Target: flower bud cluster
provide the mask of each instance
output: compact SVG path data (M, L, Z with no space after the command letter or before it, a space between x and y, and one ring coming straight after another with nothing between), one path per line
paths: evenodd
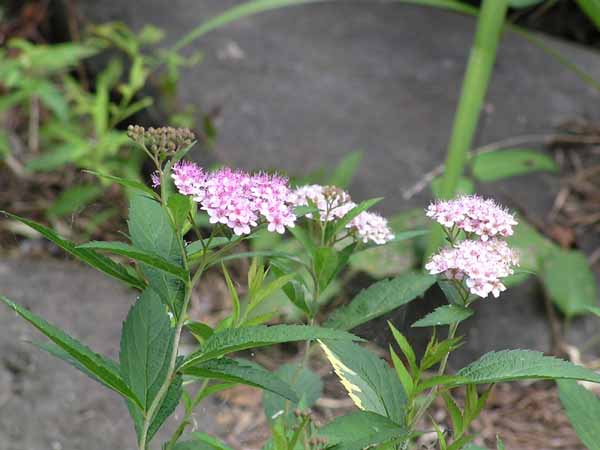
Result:
M457 228L467 233L473 233L481 239L467 239L460 242L453 242L452 247L445 248L432 257L425 267L432 274L442 274L446 279L464 282L470 293L486 299L490 293L497 298L506 288L501 279L514 273L514 267L518 265L518 256L501 237L512 235L514 226L517 222L512 214L503 209L491 200L485 200L477 196L465 196L454 200L431 204L427 210L427 215L449 229Z
M192 131L186 128L181 128L165 127L155 128L151 127L147 129L137 125L130 125L127 131L128 137L139 144L144 146L151 152L156 155L173 155L178 151L191 145L194 141L195 137Z

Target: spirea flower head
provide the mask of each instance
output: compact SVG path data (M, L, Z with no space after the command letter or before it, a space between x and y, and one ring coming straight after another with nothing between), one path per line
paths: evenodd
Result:
M290 200L291 192L286 179L277 175L262 173L252 175L244 171L225 168L206 174L202 169L192 162L181 162L173 166L172 177L175 185L181 194L192 196L193 200L199 203L201 208L207 212L211 223L221 223L232 229L236 235L248 234L262 221L266 221L268 230L272 232L284 233L286 227L293 227L296 219L292 209L293 205Z
M452 247L445 248L431 258L429 263L424 267L432 274L441 274L449 280L463 280L471 293L484 298L491 293L494 297L498 297L500 293L506 289L501 279L514 273L513 268L518 265L518 256L504 241L497 239L491 239L486 241L480 240L465 240Z
M291 198L295 206L308 206L310 201L315 204L319 211L319 217L322 222L329 222L341 219L353 209L357 206L351 199L350 195L343 190L334 186L325 186L314 184L299 187L293 192ZM371 241L377 244L384 244L389 241L394 239L394 235L389 227L386 219L374 213L363 211L345 226L358 239L365 243ZM313 214L307 214L307 218L313 218Z
M463 196L453 200L447 201L441 201L430 204L427 210L427 216L431 218L447 228L456 227L463 230L468 233L475 233L485 241L495 236L506 237L513 234L513 228L517 223L513 215L498 205L492 199L485 199L475 196Z

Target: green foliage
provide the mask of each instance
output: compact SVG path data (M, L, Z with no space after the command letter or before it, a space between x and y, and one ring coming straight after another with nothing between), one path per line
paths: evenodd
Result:
M54 202L47 210L47 215L53 217L60 218L73 212L87 205L101 196L104 191L103 187L96 185L77 185L63 191Z
M560 400L570 421L578 436L588 450L600 450L600 429L597 424L600 423L600 399L593 393L573 380L560 380L558 383Z
M272 345L278 343L317 339L340 340L361 340L347 332L325 328L299 325L275 325L273 326L260 326L232 329L228 329L212 335L205 343L202 349L189 355L185 360L180 368L182 370L202 362L221 357L229 353L246 349Z
M600 383L600 375L588 369L554 357L546 356L539 352L527 350L504 350L500 351L487 353L478 360L457 372L457 381L452 385L467 384L484 384L519 380L524 379L576 379Z
M401 425L392 421L388 418L379 414L367 411L358 411L345 416L338 417L319 431L319 435L327 439L327 443L332 450L361 450L367 447L381 444L392 441L397 442L405 440L409 438L409 432Z
M325 323L327 327L349 330L359 325L389 312L421 296L437 279L432 275L416 272L409 272L392 279L379 281L361 292L346 306L337 309Z
M558 172L558 167L551 157L538 151L527 149L508 149L482 153L471 158L473 176L478 180L484 182L489 182L511 177L539 171Z
M147 288L140 296L129 312L123 326L121 337L120 362L122 377L139 399L141 403L142 411L146 412L154 399L158 390L164 382L170 361L172 351L174 332L165 307L156 293L152 288Z
M399 424L404 423L405 411L407 396L400 383L395 379L393 370L386 363L371 352L351 342L336 342L324 340L320 341L321 347L332 365L337 375L351 398L358 408L384 416Z
M271 421L280 416L282 412L288 411L288 417L297 408L304 410L312 407L322 394L323 388L323 382L320 377L309 369L293 363L289 363L281 366L275 371L276 375L291 386L300 397L297 401L288 402L284 397L273 392L265 392L263 395L263 406L266 417Z
M232 450L231 448L223 443L217 439L205 433L199 432L195 432L190 434L191 440L187 441L179 442L172 450Z
M148 266L162 271L168 274L173 275L181 280L185 281L189 275L183 268L172 263L158 255L150 252L141 250L133 246L120 242L106 242L92 241L77 247L81 249L92 249L102 251L106 251L118 255L124 256L140 262Z
M276 375L266 370L257 364L252 363L244 360L236 360L224 358L218 359L196 364L183 370L183 374L199 378L213 379L235 383L240 383L263 389L274 393L296 403L299 401L298 395L291 386Z
M473 310L463 306L452 304L438 307L438 308L421 319L410 325L413 327L428 327L446 325L454 323L458 323L468 318L474 314Z
M74 359L79 364L92 374L99 381L107 387L117 392L126 398L139 405L142 403L128 386L121 377L115 363L100 355L94 352L55 326L50 324L40 317L31 312L1 295L0 300L45 335L55 344Z
M576 0L577 3L582 10L596 26L596 27L600 29L600 1L596 0Z
M597 303L596 282L594 275L584 254L576 251L554 250L543 263L541 276L546 290L550 297L563 313L569 317L587 313L589 306L593 306Z
M135 194L131 199L129 211L129 232L131 240L134 246L141 250L158 255L173 265L181 267L183 263L182 260L180 242L168 215L158 202L141 194ZM164 271L142 263L141 269L148 281L150 286L154 288L165 304L169 306L173 313L178 317L182 305L184 292L184 284L179 278L169 274Z
M347 154L340 162L331 175L328 184L339 187L343 189L347 189L354 176L358 169L363 157L363 152L355 151Z
M62 238L52 230L40 224L9 213L4 212L5 215L24 224L38 232L66 252L76 257L87 264L114 278L118 279L135 288L142 290L145 286L144 282L131 273L127 268L92 250L83 248L79 248L73 243Z

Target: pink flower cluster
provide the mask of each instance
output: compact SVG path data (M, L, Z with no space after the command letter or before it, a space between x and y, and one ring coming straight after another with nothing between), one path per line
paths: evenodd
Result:
M294 227L296 218L292 210L291 193L286 179L280 176L263 173L251 174L243 171L226 168L208 173L192 162L181 162L173 166L172 177L175 185L181 194L190 196L208 213L211 223L221 223L232 229L236 235L249 234L253 227L257 226L260 221L265 221L270 232L284 233L286 227Z
M492 239L487 241L475 240L464 240L453 247L445 248L435 255L425 267L432 274L442 273L448 280L463 280L471 293L486 298L491 292L494 297L498 297L506 288L500 279L513 274L513 267L518 264L518 256L503 240Z
M513 234L513 228L517 223L514 216L499 206L492 199L484 199L478 196L464 196L453 200L433 203L427 209L427 216L431 218L447 228L456 227L468 233L475 233L484 241L496 236L505 237L509 236Z
M351 199L349 194L341 189L331 186L314 185L299 186L292 194L292 200L295 206L307 206L311 202L315 204L319 211L320 220L324 222L334 221L342 218L355 207L357 206ZM350 232L355 234L356 238L366 243L370 241L380 245L385 243L394 239L394 235L389 227L386 219L375 213L364 211L359 214L346 225ZM307 218L313 218L312 214L307 214Z

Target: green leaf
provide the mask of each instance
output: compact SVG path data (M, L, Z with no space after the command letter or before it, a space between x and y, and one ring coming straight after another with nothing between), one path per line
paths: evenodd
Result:
M78 258L89 265L114 278L118 279L135 288L142 290L145 286L144 282L140 280L129 272L126 267L121 265L102 255L92 250L79 248L73 243L62 238L52 230L49 229L40 224L9 213L4 212L7 216L20 222L28 226L41 234L56 245L68 253Z
M390 344L389 351L393 364L397 376L402 385L407 396L411 396L413 392L414 388L414 383L411 376L401 360L396 353Z
M221 263L222 269L233 305L232 312L232 323L235 328L238 323L240 315L240 302L238 294L224 263Z
M362 160L363 154L359 151L355 151L347 154L339 163L332 173L328 184L345 189L349 186Z
M600 29L600 0L576 0L580 8L589 18L596 26L597 29Z
M293 363L288 363L279 367L274 373L285 382L289 384L300 397L297 401L291 403L282 396L272 392L265 392L263 395L263 406L266 417L270 420L274 420L286 411L286 403L288 406L288 414L290 414L297 408L304 410L313 406L322 394L323 388L323 383L319 375L306 368Z
M532 6L543 2L545 0L508 0L508 5L513 8L523 8Z
M597 301L596 283L594 275L584 254L578 251L557 250L549 255L544 261L541 276L547 293L556 306L566 315L570 317L586 313L589 306L594 306Z
M526 149L510 149L506 150L500 150L478 154L471 159L473 175L478 180L484 182L489 182L511 177L540 171L557 172L558 168L553 159L547 155L538 151Z
M514 229L514 234L507 239L510 246L516 248L519 252L520 260L519 262L522 269L538 272L542 261L546 259L551 253L558 249L556 245L537 230L522 217L518 217L518 224Z
M88 243L80 245L76 248L85 249L89 249L105 251L130 258L145 264L146 265L165 272L174 276L181 280L187 280L188 276L188 272L183 267L173 264L167 260L153 253L145 251L125 243L119 242L109 242L93 241Z
M346 306L337 309L325 323L326 327L348 330L380 316L408 303L424 293L436 280L435 276L419 272L409 272L392 279L379 281L361 292Z
M384 198L380 197L381 198L375 198L363 201L356 206L340 219L328 225L332 225L332 228L328 227L327 236L328 239L335 236L343 230L344 230L347 224L348 224L356 217L361 213L369 209L376 204L380 202Z
M130 310L124 323L121 338L120 362L123 379L131 388L141 402L142 411L147 411L165 380L170 362L174 335L174 330L171 326L171 322L164 305L155 291L151 288L147 288Z
M338 253L335 249L328 247L321 247L316 250L314 256L314 268L319 286L321 292L325 290L333 278L337 270L338 264Z
M593 393L573 380L562 380L558 382L560 400L570 421L578 436L586 447L590 450L600 450L600 427L597 426L600 422L600 399Z
M232 450L231 448L223 443L217 439L205 433L199 432L195 432L188 435L192 440L188 441L180 442L174 447L174 450Z
M468 318L474 314L474 310L458 305L452 304L438 307L432 312L427 315L423 318L417 321L410 326L415 327L427 327L445 325L449 325L454 323L458 323Z
M196 338L199 342L204 343L215 331L208 325L203 323L197 322L189 322L184 325Z
M316 339L347 340L362 340L353 335L342 331L312 326L296 325L277 325L273 326L262 326L228 329L212 335L206 342L202 349L188 356L180 369L184 369L205 361L221 357L229 353L246 349L272 345L278 343Z
M156 201L141 194L135 194L131 199L129 214L129 232L133 245L142 250L159 255L174 265L181 267L183 263L179 239L174 230L168 215ZM176 317L179 315L185 293L185 284L176 277L158 269L142 264L141 269L150 284L157 292L165 304L169 306Z
M0 300L4 303L46 336L61 349L67 353L98 380L102 382L104 385L139 405L141 404L135 393L131 390L121 377L115 366L114 362L94 352L58 328L28 310L0 295Z
M83 171L92 174L100 178L105 179L111 181L128 188L143 192L151 197L157 198L157 195L154 191L144 184L138 181L100 173L88 170L85 170Z
M179 403L183 392L183 381L181 376L176 376L171 384L159 409L154 416L150 425L148 432L148 442L150 441L166 420L168 418L173 414Z
M214 379L229 382L240 383L259 388L272 392L294 402L298 402L298 397L296 393L289 385L276 375L266 370L257 364L252 363L239 359L236 360L232 359L223 358L196 364L183 369L183 374L201 378Z
M193 203L190 197L179 194L171 194L168 199L168 206L174 219L176 230L181 231L188 218L189 213L191 212Z
M599 317L600 317L600 307L594 306L590 306L586 307L586 309L587 311Z
M335 342L324 340L319 340L320 345L351 398L358 408L385 416L397 423L404 423L404 419L407 396L402 386L398 381L392 368L375 354L360 346L351 342Z
M337 418L327 425L319 430L319 436L326 438L328 445L327 449L338 450L362 450L362 449L394 440L401 441L409 438L409 433L403 426L393 422L387 417L372 412L360 411L343 416Z
M455 195L472 195L475 191L475 187L473 182L471 179L464 177L459 177ZM431 189L434 197L439 198L441 197L442 187L442 183L443 179L441 176L434 178L431 182Z
M70 163L75 162L86 155L90 151L90 147L79 142L65 142L54 147L52 150L46 151L39 156L28 161L25 167L27 171L38 172L49 172Z
M392 323L388 321L388 325L391 331L396 342L400 348L402 352L406 358L413 374L417 372L418 366L416 360L416 356L414 351L412 347L404 335L398 331Z
M600 383L600 375L591 370L554 357L546 356L539 352L527 350L504 350L495 352L489 352L470 365L458 371L457 376L464 380L451 384L455 385L464 384L485 384L526 379L574 379Z

